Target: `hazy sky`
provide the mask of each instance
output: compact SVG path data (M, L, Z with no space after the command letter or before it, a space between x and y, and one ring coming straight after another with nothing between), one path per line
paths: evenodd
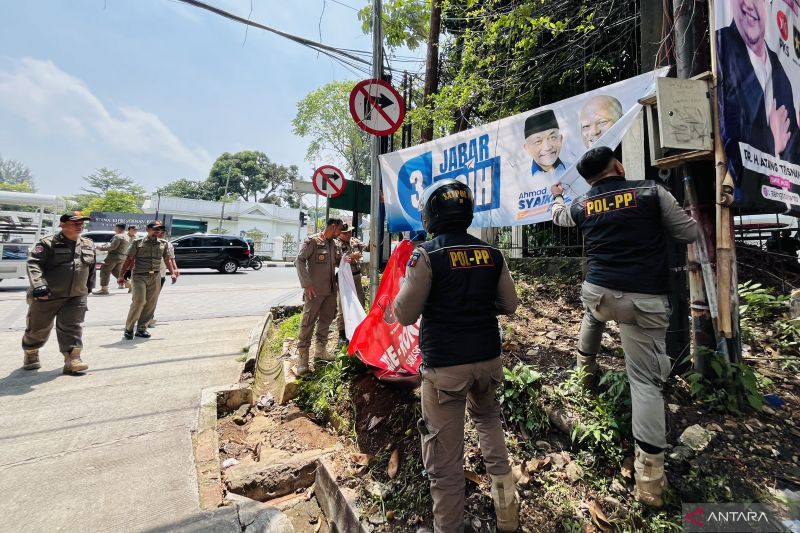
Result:
M0 130L0 156L20 160L32 169L40 193L73 194L83 185L81 177L102 166L118 169L150 190L177 178L205 179L213 160L224 151L261 149L275 162L298 165L308 178L312 165L304 160L307 141L290 133L297 102L312 90L330 81L361 78L318 53L275 35L250 27L244 47L245 26L172 0L9 0L0 3ZM362 33L354 8L363 6L366 0L252 0L252 19L317 41L321 25L323 43L360 50L371 50L371 37ZM247 17L251 7L251 0L206 0L211 4Z

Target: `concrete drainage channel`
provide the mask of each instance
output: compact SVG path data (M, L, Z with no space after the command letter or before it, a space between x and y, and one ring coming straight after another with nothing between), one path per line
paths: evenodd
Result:
M356 492L338 486L331 459L337 448L332 446L293 453L256 444L254 455L258 458L225 469L224 482L220 457L220 430L219 421L224 418L242 421L249 411L257 412L262 406L256 406L253 390L248 383L202 390L197 429L193 434L200 506L206 513L185 531L237 531L251 533L368 533L368 529L362 524L355 505ZM256 374L255 385L261 395L270 389L285 399L286 378L284 373L285 361L264 361L261 355L272 324L272 312L252 331L245 368L252 368ZM251 414L249 426L253 426L254 419Z

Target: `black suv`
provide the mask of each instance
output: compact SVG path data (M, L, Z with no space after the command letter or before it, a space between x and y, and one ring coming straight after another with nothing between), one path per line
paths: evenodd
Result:
M238 237L226 235L194 234L178 238L172 241L175 251L176 264L180 268L211 268L216 269L223 273L231 274L236 272L239 267L247 265L250 261L251 251L244 239Z

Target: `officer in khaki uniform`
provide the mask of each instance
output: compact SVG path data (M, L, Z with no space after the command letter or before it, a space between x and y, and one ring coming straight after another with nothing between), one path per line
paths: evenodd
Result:
M88 370L88 365L81 360L82 342L82 325L87 309L87 297L95 283L95 264L96 256L93 241L80 236L85 221L91 220L77 212L61 215L60 222L61 231L38 241L31 250L27 262L27 270L31 288L28 294L29 306L26 329L22 341L24 356L23 368L29 370L40 369L39 349L46 343L55 321L59 348L65 357L64 374L74 374Z
M147 237L135 240L130 245L127 253L128 257L123 267L123 272L132 266L132 302L125 325L124 338L131 340L135 336L145 338L152 337L147 328L153 318L161 287L160 267L162 258L171 274L172 284L176 282L179 275L174 259L173 249L169 242L158 237L158 231L163 228L163 224L157 220L147 224ZM119 281L125 281L121 277Z
M429 477L434 513L434 529L436 533L462 533L464 529L465 479L464 474L464 423L466 407L477 428L482 455L492 483L491 490L499 531L514 531L518 528L519 503L501 423L501 409L495 392L503 380L500 337L497 314L513 314L518 304L513 281L501 252L466 232L473 218L474 195L466 185L454 179L446 179L434 183L423 192L421 201L422 221L426 231L435 234L435 238L415 248L409 260L403 282L394 303L395 316L402 325L412 325L421 316L419 343L422 355L422 419L418 424L421 434L423 462Z
M618 323L631 392L633 435L635 439L635 497L644 504L655 507L663 505L662 493L667 481L664 474L665 422L662 387L672 368L666 352L665 337L671 310L669 299L667 244L668 236L681 243L692 243L697 237L697 226L668 191L653 181L626 181L624 168L608 147L588 150L576 167L592 188L568 207L564 204L562 187L558 183L550 188L555 200L552 212L553 222L560 226L577 226L583 234L586 249L588 268L581 295L585 311L578 343L577 366L584 368L589 379L585 385L595 388L601 370L596 360L606 321L613 320Z
M341 254L346 257L350 257L350 264L355 284L357 297L363 308L365 304L365 296L362 282L362 260L365 244L356 238L352 236L352 228L345 224L343 224L340 230L340 234L336 241ZM347 342L345 331L344 319L341 307L341 302L339 299L339 309L337 319L337 324L339 332L339 342Z
M95 292L96 295L106 295L110 294L108 288L111 275L116 279L120 277L121 272L121 268L125 260L130 241L125 234L126 225L122 222L115 225L115 234L107 245L97 247L98 250L107 252L107 256L100 271L100 290ZM118 284L118 288L123 288L125 284Z
M299 360L296 372L298 376L308 373L310 341L316 325L316 338L315 359L329 359L327 345L331 322L335 319L337 307L337 293L336 270L341 256L339 248L336 243L336 237L339 235L342 219L331 218L326 221L326 226L323 232L310 236L302 243L296 259L295 264L300 283L304 290L304 302L303 315L298 342L298 350Z

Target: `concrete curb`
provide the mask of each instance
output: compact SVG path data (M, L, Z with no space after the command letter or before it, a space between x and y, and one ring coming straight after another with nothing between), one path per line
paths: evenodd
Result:
M288 268L292 268L295 266L294 263L267 263L263 265L263 266L267 268L282 267Z
M268 392L277 393L277 383L281 376L282 372L282 361L280 357L276 358L267 353L263 352L262 348L267 339L273 320L272 313L270 312L260 338L255 356L255 363L253 393L255 399Z
M333 469L327 456L322 456L317 463L317 471L315 485L315 493L320 507L330 523L336 525L336 531L351 533L370 533L369 529L361 522L356 506L356 499L357 495L355 491L338 485Z
M268 311L251 332L247 347L248 347L247 356L245 363L246 366L248 360L252 359L257 360L262 347L268 335L273 319L271 311Z
M252 391L247 384L235 384L224 387L214 387L203 389L201 393L201 402L196 430L192 435L200 505L201 510L205 510L221 506L223 502L223 496L219 456L219 443L217 431L217 423L218 409L223 408L233 410L246 403L253 403Z

